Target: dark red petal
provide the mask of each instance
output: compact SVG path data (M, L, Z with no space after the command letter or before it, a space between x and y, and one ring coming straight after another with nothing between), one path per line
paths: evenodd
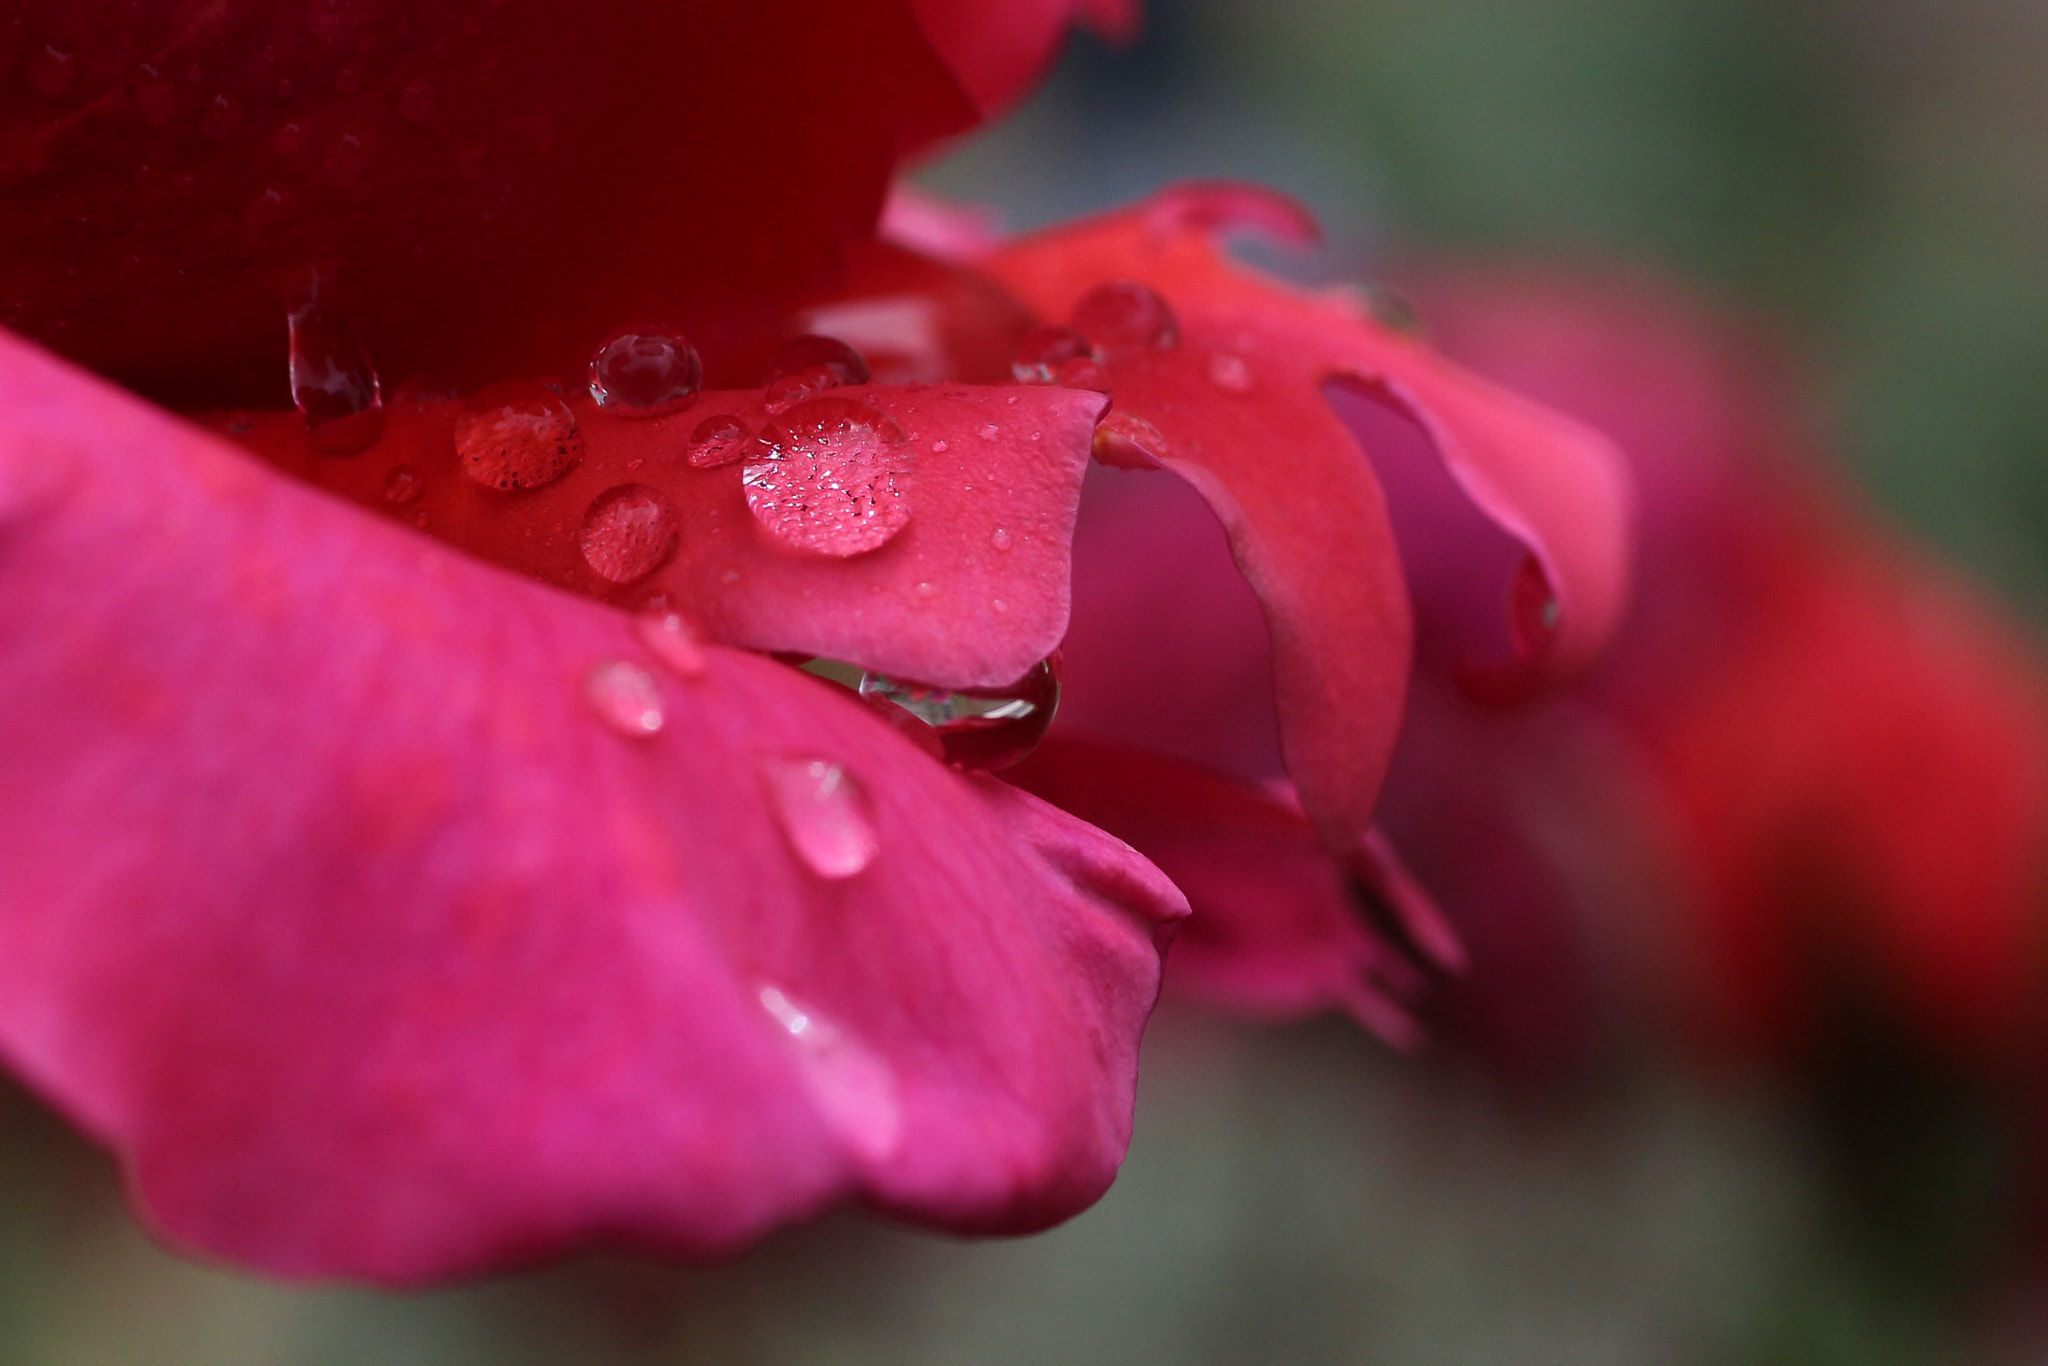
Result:
M118 1151L149 1214L174 1242L282 1273L418 1282L602 1242L689 1255L716 1254L844 1196L957 1230L1021 1230L1071 1214L1107 1185L1128 1134L1138 1033L1155 993L1160 932L1182 909L1170 885L1126 847L1004 786L935 765L844 693L767 660L724 649L657 651L616 611L490 567L329 499L10 339L0 349L0 945L0 1052L46 1095ZM805 788L811 760L841 765L860 790Z
M730 413L757 432L775 420L762 406L762 390L706 392L673 416L642 420L608 414L579 393L567 397L585 452L577 467L546 487L508 494L480 485L460 470L452 431L463 405L447 400L393 404L384 438L362 456L318 455L293 414L222 418L279 467L374 507L390 508L412 525L478 556L581 593L618 597L620 588L592 570L577 542L588 508L614 486L647 484L666 496L676 515L677 549L661 568L623 590L631 602L664 593L715 640L756 649L822 655L946 687L996 686L1014 680L1055 649L1068 625L1071 531L1100 395L1041 387L840 386L829 398L869 404L901 425L907 524L880 548L845 559L804 552L780 543L749 513L739 465L694 469L686 458L691 434L709 417ZM416 474L415 497L396 507L387 500L392 470Z
M1159 865L1187 895L1193 912L1176 938L1168 979L1171 989L1259 1020L1294 1020L1342 1009L1398 1047L1414 1047L1422 1038L1407 1006L1423 982L1419 973L1368 921L1351 881L1352 875L1410 931L1419 928L1431 949L1458 961L1462 951L1381 836L1372 835L1368 853L1349 870L1329 853L1298 809L1207 769L1132 748L1055 736L1004 777L1131 843Z
M1375 323L1354 300L1305 293L1232 265L1215 240L1226 224L1296 223L1299 212L1242 189L1203 186L1165 193L1146 205L1026 239L991 257L987 267L1046 319L1062 320L1088 291L1111 280L1136 280L1161 293L1180 318L1180 345L1110 360L1116 407L1097 446L1104 459L1156 461L1194 483L1224 522L1236 559L1264 606L1272 638L1283 747L1308 812L1335 847L1352 848L1365 829L1396 730L1409 655L1408 606L1379 484L1322 393L1333 379L1376 386L1405 405L1431 434L1446 465L1481 508L1525 543L1559 609L1551 629L1517 663L1515 683L1527 687L1558 681L1587 664L1618 618L1626 571L1626 490L1615 456L1603 438L1464 373L1412 339Z

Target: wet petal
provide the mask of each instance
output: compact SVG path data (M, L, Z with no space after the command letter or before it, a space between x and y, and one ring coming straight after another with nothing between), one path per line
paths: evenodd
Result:
M1109 1181L1128 1133L1138 1031L1155 992L1160 932L1180 908L1164 879L1121 844L1005 786L943 769L830 686L750 654L661 646L614 610L495 569L327 498L11 340L0 351L0 711L0 1052L48 1097L117 1150L147 1213L174 1242L293 1276L343 1274L405 1283L536 1258L592 1242L689 1255L718 1254L841 1197L959 1230L1036 1228L1087 1204ZM825 790L823 832L763 773L787 763L835 766L861 793L851 815Z

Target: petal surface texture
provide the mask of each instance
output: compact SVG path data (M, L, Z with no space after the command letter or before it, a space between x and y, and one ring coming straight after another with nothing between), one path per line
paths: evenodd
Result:
M0 352L0 732L0 1051L47 1096L115 1149L147 1214L175 1243L284 1274L410 1283L532 1260L593 1242L682 1255L716 1255L842 1198L960 1231L1029 1230L1074 1212L1106 1187L1128 1138L1138 1033L1156 992L1160 939L1184 906L1158 873L1124 846L1013 789L936 765L838 691L767 660L717 647L660 652L617 610L487 566L316 492L11 339Z

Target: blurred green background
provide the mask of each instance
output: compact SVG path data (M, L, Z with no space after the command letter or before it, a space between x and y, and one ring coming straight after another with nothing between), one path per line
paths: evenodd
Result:
M2048 1361L2048 1326L1997 1237L2001 1199L1958 1114L1937 1101L1942 1143L1902 1225L1875 1236L1840 1196L1839 1143L1808 1099L1757 1080L1681 1078L1647 1068L1565 1105L1534 1105L1443 1059L1399 1060L1337 1023L1257 1033L1169 1012L1150 1038L1137 1144L1126 1176L1098 1209L1058 1231L1023 1243L963 1245L842 1217L782 1236L735 1265L693 1271L595 1260L479 1287L411 1296L276 1288L169 1258L131 1227L106 1166L21 1096L0 1095L0 1364L218 1363L222 1366L408 1366L412 1363L1174 1363L1859 1363ZM1782 322L1809 341L1821 419L1882 502L2038 616L2048 597L2048 5L2023 0L1187 0L1154 6L1146 39L1128 51L1077 42L1048 88L1014 117L923 173L934 188L999 206L1019 228L1114 204L1183 176L1246 176L1294 192L1320 211L1334 239L1319 268L1423 252L1646 262Z

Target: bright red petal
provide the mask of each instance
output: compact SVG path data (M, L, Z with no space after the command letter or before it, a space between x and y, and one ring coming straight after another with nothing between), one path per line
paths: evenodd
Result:
M956 1229L1013 1230L1043 1225L1088 1203L1108 1183L1127 1137L1138 1032L1155 992L1160 931L1182 908L1163 878L1123 846L1008 788L935 765L841 693L769 661L712 647L673 674L617 611L496 570L330 500L11 340L0 353L0 788L0 1052L122 1156L142 1203L174 1241L283 1273L417 1281L541 1256L593 1241L690 1254L716 1254L843 1196Z

